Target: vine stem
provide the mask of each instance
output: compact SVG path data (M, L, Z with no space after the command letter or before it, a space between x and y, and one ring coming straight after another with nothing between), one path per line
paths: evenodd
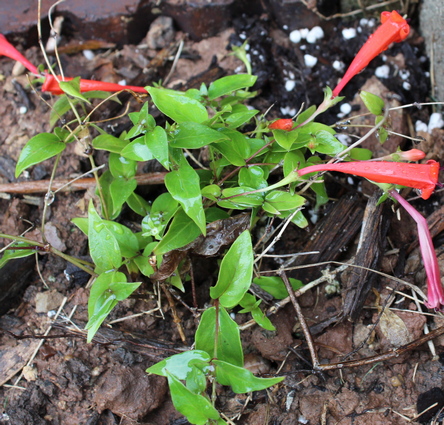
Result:
M66 254L58 250L47 243L43 243L33 240L24 237L11 235L0 233L0 238L16 241L14 242L23 242L37 248L40 248L39 251L44 252L51 253L56 255L64 259L79 268L83 270L92 276L97 277L97 274L93 270L94 265L85 261L76 258ZM16 248L20 250L20 247Z

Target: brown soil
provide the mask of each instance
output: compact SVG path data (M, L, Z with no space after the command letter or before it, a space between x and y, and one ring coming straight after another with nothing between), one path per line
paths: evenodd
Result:
M87 320L88 276L58 257L40 254L36 261L20 260L3 272L0 283L19 282L22 288L0 319L0 393L3 411L0 424L29 425L187 424L186 420L173 409L164 378L147 375L144 370L158 360L184 349L166 299L158 295L158 289L147 278L135 296L117 305L106 322L133 315L139 316L102 327L93 343L86 344L83 328ZM276 333L247 325L241 335L249 367L256 373L286 375L284 383L251 396L237 395L222 387L218 391L219 409L236 424L254 425L271 424L408 424L420 412L436 402L425 421L430 420L444 404L443 381L443 336L394 358L352 368L314 373L305 339L290 302L269 317L277 329ZM316 44L305 43L305 50L289 42L288 33L267 16L250 14L235 20L232 28L198 42L189 41L180 31L164 42L164 51L147 48L146 41L116 49L98 49L91 61L80 52L61 55L66 74L111 81L127 80L128 84L146 85L167 77L179 42L185 40L182 56L168 79L167 87L180 88L198 87L243 65L227 51L230 43L239 45L248 37L254 74L258 76L258 97L251 103L263 113L273 104L269 117L282 117L281 108L320 103L324 85L334 85L341 72L332 70L333 61L340 60L347 64L368 35L369 28L345 45L339 30L359 25L357 20L319 21L327 36ZM444 325L441 315L418 312L409 287L376 274L373 282L380 299L371 290L355 322L337 319L344 307L351 272L345 272L324 281L298 298L304 315L314 335L315 347L322 363L341 362L358 347L349 360L383 354L423 336L425 322L432 329ZM330 204L319 211L319 221L310 225L310 234L320 233L318 246L313 246L306 232L290 227L275 247L274 255L323 249L321 258L303 257L297 264L349 259L356 251L363 211L373 188L356 180L327 177ZM24 75L12 76L13 61L0 59L1 84L0 184L14 182L14 167L23 146L34 135L49 130L48 118L53 100L29 89ZM383 60L378 58L346 88L343 94L349 99L361 88L386 96L394 92L400 104L429 101L430 84L423 45L414 21L411 38L387 51L387 63L394 69L410 71L411 90L405 90L398 72L381 82L371 76ZM388 207L380 215L389 226L380 270L425 289L425 276L418 251L415 224L404 214L400 223ZM92 189L57 193L46 216L46 236L50 243L67 254L80 257L87 256L87 240L70 219L86 215L85 207L95 194ZM0 232L17 235L41 223L44 193L0 195ZM414 205L426 215L437 218L432 231L442 271L444 263L444 242L442 230L443 194L438 192L428 202L417 200ZM209 301L208 289L214 282L215 259L192 257L200 309ZM89 164L72 144L56 170L56 178L71 179L89 170ZM428 122L431 109L408 109L391 118L395 130L408 135L417 119ZM417 147L428 153L427 157L438 160L444 153L444 130L421 134L424 139ZM175 303L190 347L198 322L181 301ZM51 159L34 167L19 180L25 187L33 181L49 178L52 168ZM411 146L411 141L392 138L382 148L374 138L365 145L380 154ZM325 265L293 274L307 283L329 272ZM329 217L342 215L349 210L344 226L335 234ZM105 128L117 135L130 124L122 117ZM160 192L161 186L141 186L138 192L150 200ZM122 113L114 104L101 108L96 120ZM306 52L321 58L314 69L304 67L302 57ZM35 63L43 63L41 52L33 45L24 54ZM137 219L126 210L118 220L135 227ZM398 290L389 312L381 310L392 289ZM271 258L263 263L262 270L276 270L282 263ZM293 91L285 91L284 82L292 72L297 85ZM338 120L336 108L321 118L330 124ZM38 230L32 230L26 237L42 240ZM251 318L238 313L236 320L242 325ZM181 295L184 304L193 304L189 294ZM105 160L100 151L94 155L99 165ZM62 36L61 46L74 41ZM141 107L130 99L132 111ZM353 109L359 114L359 102L355 100Z

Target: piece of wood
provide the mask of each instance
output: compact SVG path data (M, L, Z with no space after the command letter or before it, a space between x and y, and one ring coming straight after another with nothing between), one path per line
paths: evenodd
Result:
M375 192L368 200L363 219L360 238L354 264L370 269L379 269L380 264L383 254L389 221L384 216L383 212L385 208L384 204L377 205L380 196L380 192ZM344 317L352 321L356 321L362 309L364 303L370 290L379 276L366 269L351 267L347 273L348 277L345 290L343 292L345 295L344 299L343 312Z

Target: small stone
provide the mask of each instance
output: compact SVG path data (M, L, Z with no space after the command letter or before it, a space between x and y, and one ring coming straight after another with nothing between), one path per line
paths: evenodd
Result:
M388 78L390 73L390 69L388 65L383 65L375 69L375 76L379 78Z
M175 32L173 26L173 22L172 18L165 16L160 16L155 19L151 25L146 37L146 42L149 48L154 49L161 49L166 47L174 40Z
M64 298L64 296L60 293L55 290L46 291L41 293L36 294L35 300L36 306L36 313L47 313L52 310L55 310L59 308Z
M289 92L293 90L294 89L296 84L295 81L291 80L287 80L285 83L285 90Z
M348 40L356 37L356 29L352 28L347 28L342 30L342 35L344 39Z
M321 39L324 37L324 33L321 27L317 26L314 26L309 32L306 37L307 42L312 44L316 43L316 41Z
M317 58L311 55L307 54L305 55L304 56L304 61L306 66L310 68L314 67L317 63Z
M433 129L438 128L442 128L444 125L444 121L441 113L436 112L431 114L428 126L428 132L431 133L432 133Z

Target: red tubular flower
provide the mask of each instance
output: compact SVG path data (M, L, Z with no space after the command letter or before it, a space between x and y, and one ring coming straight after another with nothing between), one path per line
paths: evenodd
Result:
M135 92L147 94L147 90L145 88L138 86L129 86L106 82L91 80L84 79L80 79L80 92L97 91L103 91L114 92L121 91L126 89L131 90ZM47 73L45 76L45 81L42 87L42 92L49 92L55 95L59 95L64 94L63 90L60 88L59 83L56 78L52 75ZM69 81L74 78L71 78L58 76L57 78L61 81Z
M407 151L400 151L381 157L370 160L368 161L397 161L395 162L404 161L418 161L424 159L426 155L423 151L416 149L412 149Z
M401 196L400 196L396 190L390 190L388 193L402 205L415 221L417 225L420 248L427 277L428 294L426 306L440 311L444 305L444 290L442 285L438 261L429 230L427 224L427 220Z
M13 46L8 42L4 35L0 34L0 55L3 55L20 62L33 74L38 74L37 68L31 63Z
M349 67L343 78L333 91L333 97L338 96L342 89L353 77L364 69L369 63L373 59L388 48L391 43L403 41L409 33L410 28L406 20L399 15L396 11L388 12L381 12L381 21L382 25L372 34L360 50Z
M363 177L378 183L384 183L395 184L415 188L420 190L422 199L428 199L433 192L438 181L439 167L439 163L433 160L429 160L426 164L421 164L394 162L377 161L347 162L328 164L322 164L309 166L297 171L300 177L312 172L329 171L336 171Z
M293 124L293 120L291 119L278 119L268 126L269 129L272 130L279 129L288 131L292 129Z

